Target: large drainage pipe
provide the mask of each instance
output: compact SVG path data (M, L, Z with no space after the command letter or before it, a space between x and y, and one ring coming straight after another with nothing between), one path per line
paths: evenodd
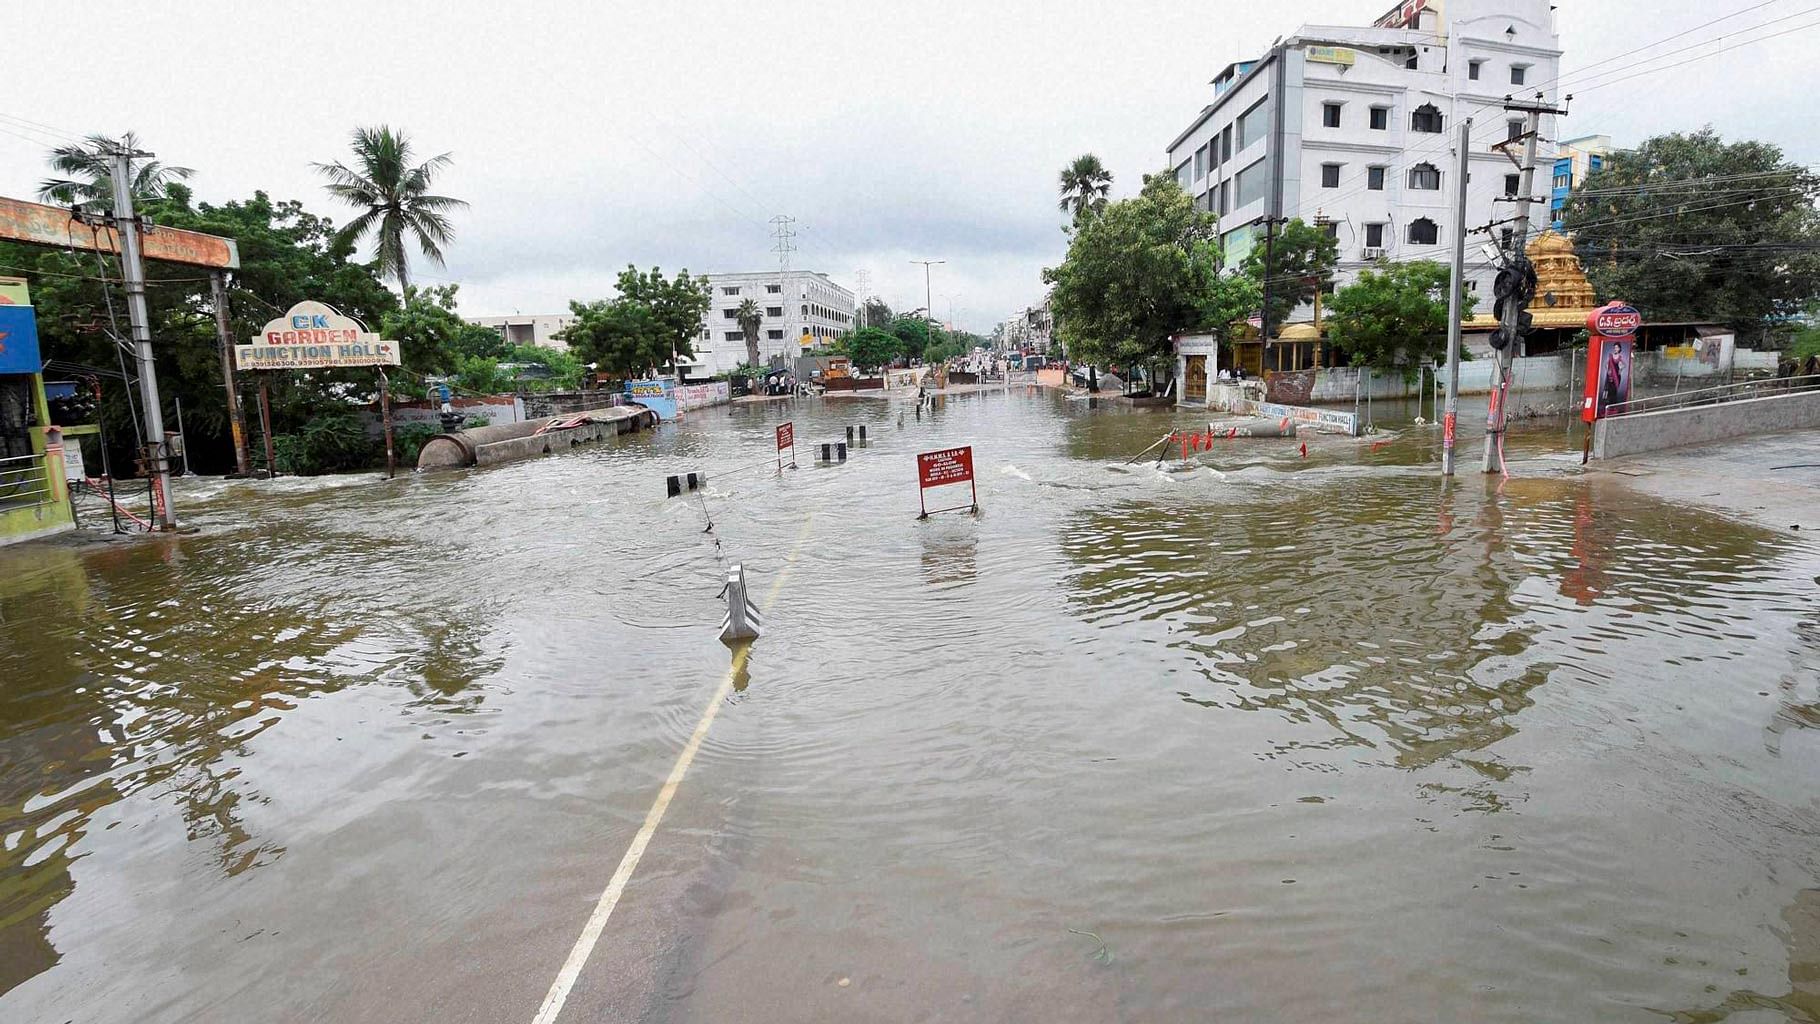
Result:
M656 415L646 407L631 405L589 410L566 416L473 428L437 435L426 441L420 452L417 469L428 470L484 466L542 454L644 428L656 423Z

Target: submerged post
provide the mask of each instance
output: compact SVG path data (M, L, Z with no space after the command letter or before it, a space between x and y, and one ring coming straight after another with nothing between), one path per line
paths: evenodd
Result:
M727 612L722 624L721 639L727 641L754 639L760 635L760 612L752 603L748 593L742 563L735 563L730 568L721 594L727 600Z

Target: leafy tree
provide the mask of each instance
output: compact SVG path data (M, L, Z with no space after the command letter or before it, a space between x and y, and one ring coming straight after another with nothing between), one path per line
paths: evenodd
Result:
M1675 133L1651 138L1636 150L1619 154L1572 193L1563 211L1564 228L1572 235L1589 278L1600 295L1633 303L1651 320L1710 320L1729 323L1743 335L1760 339L1770 324L1793 313L1820 291L1820 252L1795 248L1820 243L1820 175L1785 160L1779 146L1752 140L1727 144L1710 126L1692 134Z
M1113 177L1095 154L1087 153L1077 157L1059 173L1059 208L1065 212L1071 212L1076 229L1087 216L1100 214L1106 206Z
M1425 260L1399 263L1382 262L1376 270L1363 270L1356 281L1338 290L1331 303L1325 323L1333 343L1354 364L1386 370L1398 366L1408 368L1429 363L1445 352L1450 269L1439 262ZM1469 312L1472 307L1463 290L1461 309Z
M1790 349L1790 356L1801 361L1820 355L1820 326L1809 326L1799 331L1794 335Z
M544 367L549 373L545 386L561 390L571 390L580 387L585 374L585 367L580 359L572 352L544 346L520 344L509 348L499 358L500 363L534 364Z
M1062 265L1044 271L1044 280L1053 286L1051 305L1060 336L1072 358L1085 363L1149 363L1171 354L1171 335L1205 318L1208 295L1220 270L1212 215L1196 210L1191 199L1168 174L1148 176L1138 197L1110 204L1099 217L1083 222L1074 233Z
M883 300L876 297L870 297L863 302L859 311L859 326L885 327L893 323L893 314L891 309Z
M410 287L405 290L403 304L385 314L378 329L382 337L398 341L406 379L399 382L400 394L419 394L421 390L411 376L458 374L464 360L494 360L507 349L499 334L490 328L465 322L456 311L458 285L451 285L424 288ZM488 390L472 386L470 390Z
M759 333L762 322L762 310L753 298L745 298L737 308L735 319L744 336L747 352L747 364L756 366L760 363L759 346Z
M658 267L645 273L630 265L617 279L618 298L569 305L576 320L560 334L582 358L595 363L604 374L620 378L653 371L659 366L672 363L676 356L693 356L692 342L711 303L707 282L683 269L674 279L666 279Z
M410 288L405 244L407 236L415 238L423 254L440 267L444 261L442 249L454 236L446 213L468 205L463 201L427 192L436 174L451 163L451 153L442 153L412 168L412 146L404 133L382 125L376 128L356 128L352 134L355 167L350 168L339 162L313 165L329 180L328 192L363 211L341 231L346 238L357 241L370 233L375 237L377 266L380 274L396 277L402 291Z
M847 339L847 348L856 367L864 369L871 369L887 365L902 352L902 343L896 335L880 328L866 327L853 332Z
M501 368L499 361L490 357L458 354L450 380L455 387L471 394L500 394L515 391L516 380L513 374Z
M1316 291L1330 281L1337 259L1338 241L1321 229L1296 218L1283 225L1271 245L1255 244L1243 263L1243 270L1260 283L1260 293L1267 291L1270 297L1268 316L1271 329L1279 329L1298 306L1311 301ZM1269 289L1261 287L1267 278Z
M79 205L93 209L112 209L113 153L122 149L133 151L140 149L140 141L134 132L127 132L118 140L99 134L89 135L84 143L59 147L51 151L50 162L54 170L69 177L45 179L40 185L38 195L42 201L66 205ZM191 168L167 165L155 160L137 162L133 176L133 195L136 205L164 197L168 186L178 179L187 179L194 173Z
M924 356L927 363L931 365L938 365L961 355L963 351L959 342L949 337L945 337L937 341L931 343L925 351Z
M926 351L931 339L931 326L929 321L922 316L910 314L901 314L889 322L889 331L900 341L900 353L911 359L927 359Z

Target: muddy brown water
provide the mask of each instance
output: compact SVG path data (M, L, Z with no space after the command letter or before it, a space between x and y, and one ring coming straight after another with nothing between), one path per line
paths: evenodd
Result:
M762 467L782 406L716 410L656 432L501 468L393 481L192 482L180 497L198 535L123 547L0 550L0 1019L11 1021L530 1020L730 661L715 637L723 565L743 561L761 597L788 570L739 690L724 707L572 994L562 1020L1077 1020L1814 1021L1820 1013L1820 554L1808 543L1579 478L1560 427L1537 423L1512 440L1518 475L1499 489L1471 472L1447 489L1435 477L1432 427L1367 441L1239 442L1206 456L1213 468L1170 477L1122 461L1185 416L1123 413L1024 392L954 397L920 421L903 405L857 398L794 406L801 468L779 478ZM916 521L915 451L974 443L983 514ZM874 440L839 468L814 468L809 446L863 422ZM706 495L666 501L664 475L708 471Z

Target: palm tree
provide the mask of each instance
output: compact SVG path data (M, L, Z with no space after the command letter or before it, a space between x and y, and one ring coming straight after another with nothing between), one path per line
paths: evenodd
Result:
M113 154L121 148L133 153L139 149L139 140L134 132L127 132L117 140L100 134L89 135L83 144L58 147L50 152L50 164L54 170L70 177L45 179L40 185L37 196L43 201L74 206L109 207L112 203ZM155 160L140 163L132 178L135 203L163 197L168 186L176 179L187 179L194 173L191 168L165 165Z
M1060 201L1059 208L1064 211L1072 210L1075 223L1079 224L1088 213L1096 214L1105 206L1113 178L1094 154L1082 154L1061 171L1059 178Z
M747 298L737 307L735 319L744 335L747 351L747 365L757 367L759 363L759 331L762 320L761 309L753 299Z
M444 212L469 205L462 200L427 193L435 174L452 163L447 152L411 168L411 144L404 134L383 125L376 128L356 128L351 136L355 168L340 163L312 165L329 179L328 192L364 210L341 230L340 238L357 242L370 232L375 238L375 253L379 274L396 276L402 291L409 289L405 244L407 235L415 237L424 255L438 265L444 264L441 246L452 241L452 228Z

